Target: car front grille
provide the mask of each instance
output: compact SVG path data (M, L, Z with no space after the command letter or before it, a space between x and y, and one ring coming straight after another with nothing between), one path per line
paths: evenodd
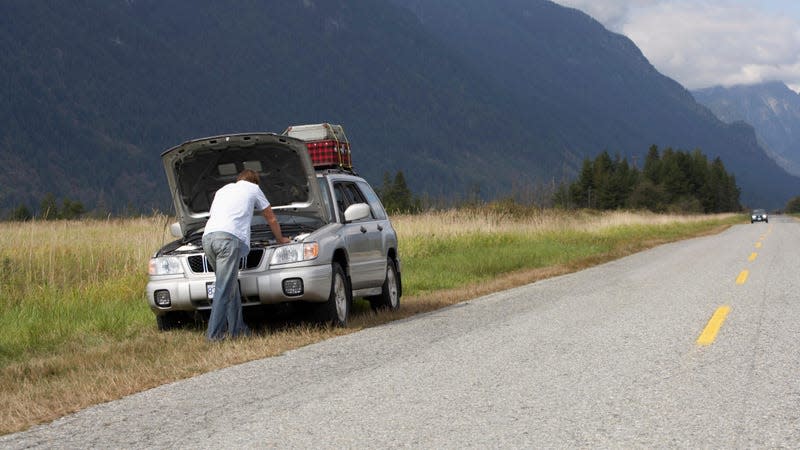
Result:
M201 273L214 272L214 269L208 261L204 254L199 255L193 255L188 257L188 262L192 272L195 273ZM252 249L246 257L240 258L239 269L240 270L252 269L258 267L264 255L264 249Z

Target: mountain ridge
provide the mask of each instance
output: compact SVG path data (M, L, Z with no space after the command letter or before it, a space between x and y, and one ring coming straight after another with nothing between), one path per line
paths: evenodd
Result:
M745 85L726 87L719 86L693 91L696 99L709 108L723 121L729 123L740 121L753 125L759 142L771 158L790 174L800 177L800 147L797 142L800 137L800 94L790 89L785 83L777 80L753 85Z
M610 32L583 13L542 0L454 1L380 1L306 0L282 3L273 0L239 1L222 4L208 0L161 2L153 0L84 0L72 5L10 0L0 6L0 93L7 101L0 105L0 175L0 211L25 203L32 206L47 192L111 210L171 209L159 154L164 150L188 139L234 132L281 131L290 124L328 122L343 123L352 142L355 167L375 185L385 172L403 170L413 191L434 198L456 198L475 188L486 198L512 195L514 190L574 177L583 160L606 150L640 162L651 145L688 150L698 148L711 157L720 156L742 186L744 202L782 206L798 180L782 172L757 145L751 128L719 121L676 82L658 73L628 38ZM764 168L758 177L749 172L752 167ZM762 175L775 181L763 186Z

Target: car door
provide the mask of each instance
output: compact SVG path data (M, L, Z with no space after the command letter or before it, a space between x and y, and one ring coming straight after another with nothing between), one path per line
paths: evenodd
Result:
M382 227L372 212L369 217L349 223L344 223L344 230L343 234L349 256L350 274L353 289L360 289L377 286L381 284L385 275L385 257L382 253ZM334 182L334 194L341 219L344 222L344 211L351 205L359 203L370 204L355 182L349 181Z
M370 269L371 279L378 285L382 285L386 275L386 265L390 247L391 248L397 249L397 237L386 212L378 196L367 182L363 180L358 180L356 184L369 205L378 235L373 248L374 253L373 264Z

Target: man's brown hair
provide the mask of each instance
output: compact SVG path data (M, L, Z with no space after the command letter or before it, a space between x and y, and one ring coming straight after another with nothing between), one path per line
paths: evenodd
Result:
M252 183L258 185L260 180L259 176L257 172L251 169L243 169L237 177L237 181L244 180Z

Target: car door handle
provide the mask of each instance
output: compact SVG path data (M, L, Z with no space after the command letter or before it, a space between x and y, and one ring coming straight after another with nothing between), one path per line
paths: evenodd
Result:
M366 233L367 231L367 230L363 225L362 227L361 225L360 230L362 233Z
M378 231L383 231L383 227L379 224L377 227Z

